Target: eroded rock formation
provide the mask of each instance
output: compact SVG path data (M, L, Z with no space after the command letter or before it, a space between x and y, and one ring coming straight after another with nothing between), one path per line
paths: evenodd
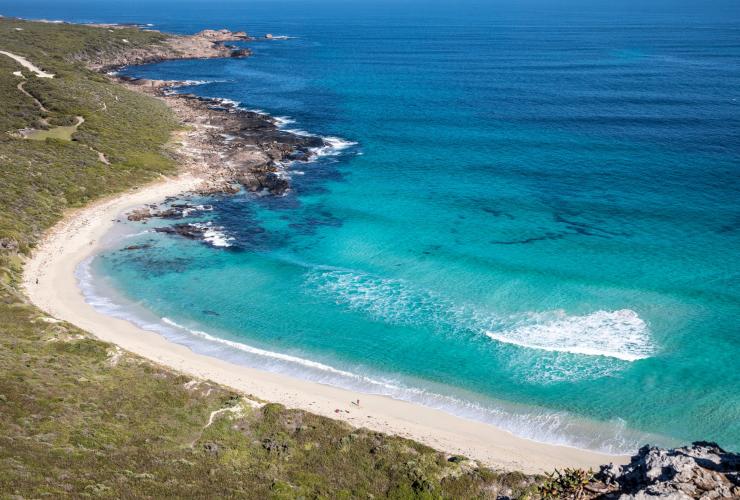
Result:
M645 446L632 458L629 464L622 466L609 465L603 466L593 482L587 486L588 498L629 500L634 499L669 498L677 500L690 499L699 499L706 500L732 498L736 499L740 498L740 454L726 452L716 444L707 442L697 442L690 446L672 449Z

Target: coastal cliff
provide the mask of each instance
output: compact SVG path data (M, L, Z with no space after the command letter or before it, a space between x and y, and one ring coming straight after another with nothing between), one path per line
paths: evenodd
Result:
M325 145L320 138L287 134L269 116L237 109L225 102L167 93L177 83L109 78L88 70L104 71L123 65L186 57L232 57L223 31L204 31L196 38L130 32L133 28L84 27L35 23L0 19L0 48L21 53L59 74L50 82L28 74L26 87L32 98L20 92L15 61L0 60L4 132L58 123L78 114L86 118L70 140L31 140L4 133L0 142L2 188L0 227L0 369L7 375L0 382L0 491L11 497L164 497L295 497L490 498L731 498L739 496L738 456L706 442L674 450L643 448L627 466L606 466L593 476L582 470L572 476L584 478L582 484L490 468L461 456L442 452L407 439L382 434L240 394L211 382L192 378L98 340L77 327L47 315L28 302L19 284L23 261L47 229L60 219L64 208L81 206L108 194L119 193L163 175L190 169L207 179L201 192L261 191L281 196L291 186L281 173L281 162L310 159L311 149ZM23 49L37 36L89 37L87 49L65 52L50 46L29 54ZM130 51L120 37L142 37ZM103 153L109 162L102 162L95 152ZM169 142L173 132L179 145ZM158 215L147 209L143 217Z

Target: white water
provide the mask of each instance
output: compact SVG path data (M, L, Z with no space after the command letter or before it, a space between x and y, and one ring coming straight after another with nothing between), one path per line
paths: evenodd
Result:
M650 340L648 326L634 311L625 309L616 311L597 311L584 316L568 315L563 311L552 311L544 313L529 313L517 322L520 326L497 332L486 331L486 335L494 340L527 348L558 352L566 352L588 356L605 356L631 362L649 357L653 350Z

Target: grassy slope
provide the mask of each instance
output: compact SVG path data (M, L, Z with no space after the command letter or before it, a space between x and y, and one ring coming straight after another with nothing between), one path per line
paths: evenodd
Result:
M23 56L58 77L50 80L30 77L25 88L48 108L50 123L66 124L76 115L86 118L71 142L22 140L5 133L35 124L42 115L33 102L16 89L18 64L0 55L0 374L0 498L12 496L208 497L238 495L250 497L357 497L436 498L495 497L497 493L519 495L532 490L531 479L520 474L501 474L446 457L416 442L352 428L336 421L271 404L255 409L229 390L207 382L186 385L190 379L99 341L71 325L53 321L27 302L18 288L22 262L43 232L61 218L64 209L145 182L176 167L162 150L177 122L162 102L126 90L70 62L72 53L118 50L124 37L136 45L159 42L162 35L131 30L121 31L0 19L0 48ZM112 161L110 167L101 163L87 145L101 151ZM204 428L212 411L225 408L209 427Z

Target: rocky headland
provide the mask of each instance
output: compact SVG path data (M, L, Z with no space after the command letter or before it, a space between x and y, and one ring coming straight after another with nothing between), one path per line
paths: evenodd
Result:
M109 70L122 67L172 59L242 57L250 54L249 49L231 47L227 42L253 40L245 31L237 32L221 29L203 31L191 36L172 35L160 43L93 55L87 54L83 60L90 69L101 72L109 71L108 77L130 89L150 95L165 101L179 119L183 128L173 139L172 153L184 171L189 171L204 180L196 194L235 194L244 190L265 195L282 196L291 189L288 167L292 162L308 162L315 158L319 151L332 146L320 137L281 130L279 121L269 115L243 109L228 100L202 97L186 93L179 93L176 89L190 85L188 81L170 81L134 78L115 74ZM160 209L144 207L129 216L133 220L144 220L151 217L170 218L187 217L189 210L179 211L171 207ZM173 228L172 234L203 240L204 229L193 225L181 224Z
M188 85L186 82L131 78L113 74L109 77L131 89L163 99L177 115L185 129L175 140L178 144L175 153L184 167L206 179L202 193L236 193L243 188L249 191L281 195L291 188L285 166L291 161L310 161L319 149L329 146L321 137L304 134L294 134L280 129L278 121L269 115L245 110L226 100L199 97L194 95L177 93L173 89ZM237 48L226 42L255 40L244 31L214 30L207 29L190 36L175 35L169 36L159 43L96 53L83 53L79 57L91 70L106 71L123 67L173 59L243 57L252 54L248 48Z
M72 60L82 61L90 68L97 71L110 71L126 66L144 64L176 59L247 57L253 53L247 48L234 46L231 42L248 41L254 39L243 31L234 32L226 29L212 30L208 29L192 35L170 35L158 43L135 47L122 46L118 47L108 47L94 51L86 51L73 55ZM118 27L114 25L98 25L102 28L112 29Z

